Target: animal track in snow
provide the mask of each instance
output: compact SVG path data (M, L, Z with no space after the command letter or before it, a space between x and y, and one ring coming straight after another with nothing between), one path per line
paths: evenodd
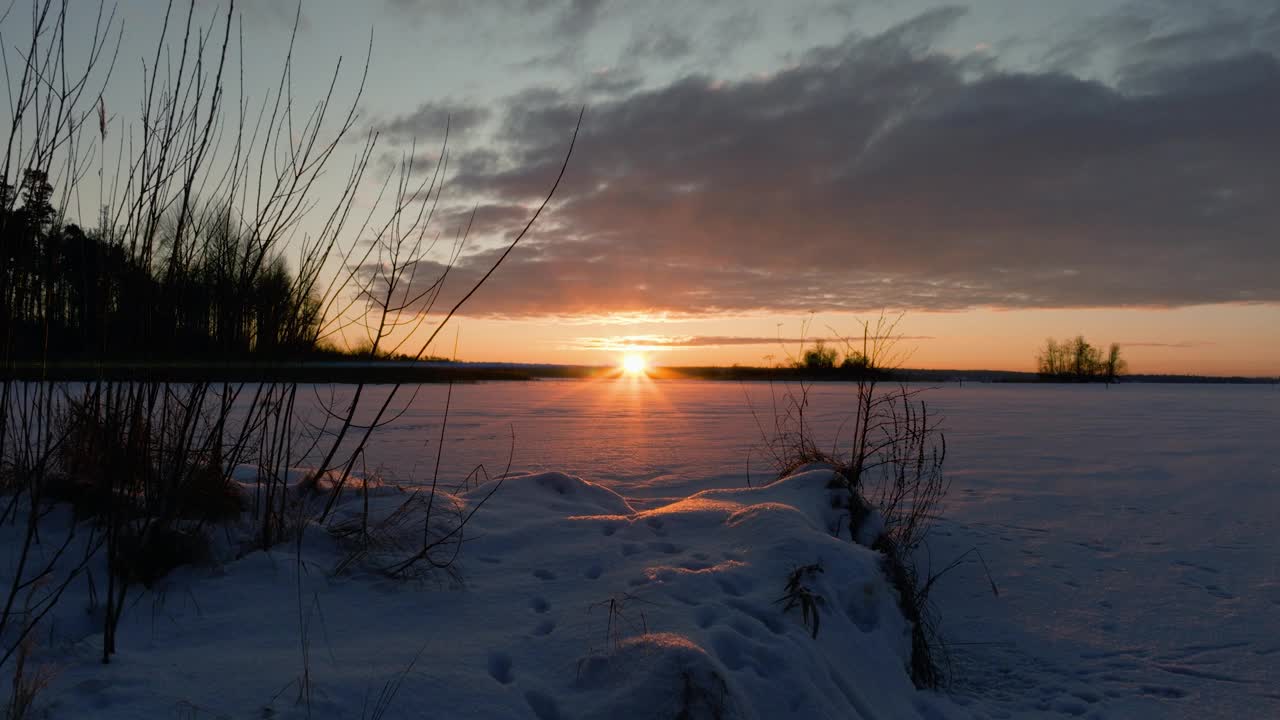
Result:
M525 698L535 716L540 720L559 720L561 716L556 701L550 696L544 693L536 691L529 691L525 693Z
M862 591L852 597L846 605L846 614L861 631L865 633L874 631L880 624L879 610L877 600L874 593L874 587L868 583Z
M718 578L717 582L721 590L725 593L733 597L740 597L751 590L751 583L744 578L733 579L727 578Z
M776 606L763 608L757 607L747 601L738 599L728 599L725 604L751 617L763 625L773 634L777 635L784 634L787 628L778 615Z
M498 682L505 685L511 683L514 678L511 671L512 667L512 661L509 655L500 651L494 651L489 654L488 661L488 670L491 677Z
M1186 691L1177 688L1165 686L1145 685L1140 688L1141 694L1151 695L1164 698L1175 699L1185 698L1187 695Z
M1174 566L1196 570L1213 574L1219 574L1219 570L1215 568L1185 560L1177 560L1172 562Z
M712 607L703 605L697 608L694 615L697 624L699 628L706 629L716 622L718 618L718 613Z
M1236 596L1232 593L1215 584L1209 584L1204 586L1204 590L1216 598L1227 600L1235 599Z

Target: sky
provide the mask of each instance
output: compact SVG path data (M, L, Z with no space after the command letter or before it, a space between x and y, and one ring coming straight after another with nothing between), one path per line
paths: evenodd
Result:
M448 121L448 170L435 221L443 234L456 232L476 209L467 244L446 281L445 299L455 298L486 271L553 183L582 108L585 116L564 182L533 230L454 319L433 352L473 360L610 364L628 347L642 348L656 365L768 364L798 353L802 340L858 334L883 311L895 316L913 367L1032 370L1044 338L1084 335L1096 344L1120 343L1134 373L1280 374L1280 3L1221 0L891 2L887 0L676 3L610 0L305 0L300 9L294 67L295 95L317 97L341 55L348 92L368 52L370 73L359 106L358 129L379 136L374 168L386 174L411 156L418 174L434 170ZM246 94L259 97L275 82L298 7L293 2L241 1ZM121 68L107 97L114 119L124 122L138 94L127 72L157 35L162 17L151 0L122 0ZM435 279L446 255L422 257L415 279ZM196 0L197 18L214 18L226 0Z

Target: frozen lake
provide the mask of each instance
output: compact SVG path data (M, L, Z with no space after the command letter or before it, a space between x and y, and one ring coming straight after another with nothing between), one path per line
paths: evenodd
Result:
M1280 542L1274 517L1280 506L1280 390L1275 386L1120 385L1113 387L969 384L928 390L924 397L944 419L949 451L945 469L952 482L944 519L930 538L935 567L978 547L1001 593L993 598L979 563L965 563L940 582L935 593L953 656L957 694L979 715L1240 717L1280 715ZM769 429L783 386L689 381L621 380L455 385L442 460L442 478L453 484L479 462L495 475L503 470L514 435L513 470L554 469L606 484L643 507L709 487L735 487L770 479L756 417ZM397 423L376 436L367 458L392 480L429 481L435 460L446 387L421 389ZM810 390L811 415L820 436L830 439L848 413L850 387L820 383Z

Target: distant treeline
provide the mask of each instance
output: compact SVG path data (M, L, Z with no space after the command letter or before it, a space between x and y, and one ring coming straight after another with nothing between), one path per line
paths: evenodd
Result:
M240 361L193 362L187 361L128 362L68 361L15 363L6 371L17 378L72 380L97 379L145 379L190 382L195 380L324 383L429 383L507 381L529 381L541 379L612 379L620 376L616 366L537 365L395 360L352 360L350 355L317 350L299 362L251 359ZM852 382L869 377L887 381L937 384L956 383L1032 383L1045 382L1037 373L993 370L899 369L871 374L840 370L818 371L789 367L720 366L716 367L654 367L647 374L653 380L697 380L750 382ZM1280 384L1279 378L1172 375L1125 375L1124 383L1221 384Z
M54 190L43 171L26 170L17 197L13 186L0 181L0 246L4 265L0 277L0 326L12 355L7 362L44 357L52 359L203 359L299 356L315 349L321 309L306 283L291 275L281 257L267 257L250 229L241 226L228 208L185 217L166 216L153 227L112 229L106 217L95 231L62 222L51 204ZM151 244L123 239L150 235Z

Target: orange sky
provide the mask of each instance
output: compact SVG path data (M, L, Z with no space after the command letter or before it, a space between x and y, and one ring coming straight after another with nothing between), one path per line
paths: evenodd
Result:
M1120 343L1133 373L1280 376L1280 305L1210 305L1173 309L1020 310L1014 311L976 310L945 313L910 313L899 324L903 347L913 350L907 365L921 368L1034 370L1035 353L1046 337L1066 337L1081 334L1095 344ZM618 362L620 345L646 343L640 336L734 338L799 337L801 327L808 321L811 336L831 336L828 326L842 333L860 332L859 316L822 314L811 316L726 317L655 322L602 323L583 320L498 320L462 318L457 331L460 360L483 361L607 364ZM741 345L723 344L647 351L651 363L663 365L762 365L782 360L787 352L795 353L799 344L763 344ZM436 354L451 355L455 332L445 332Z

